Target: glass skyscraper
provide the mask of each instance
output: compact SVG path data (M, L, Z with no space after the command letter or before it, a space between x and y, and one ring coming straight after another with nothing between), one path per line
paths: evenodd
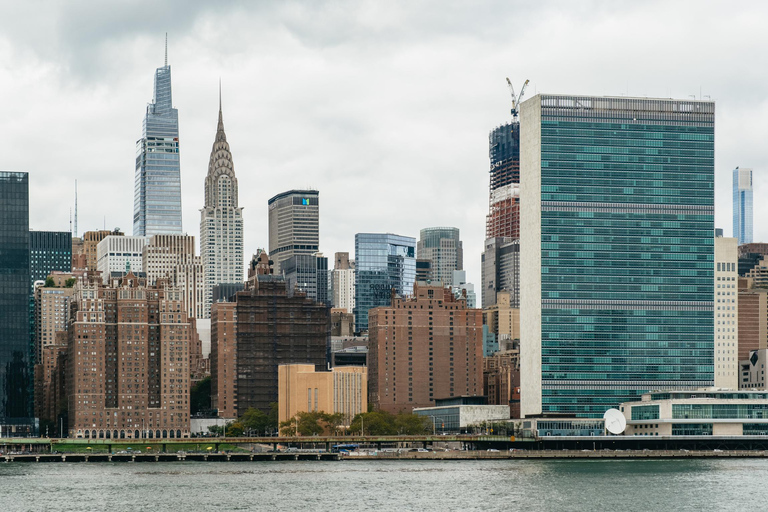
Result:
M391 234L360 233L355 235L355 303L354 312L356 332L368 330L368 310L380 306L387 306L391 304L391 289L401 296L412 295L416 275L415 238Z
M594 418L622 402L638 399L644 391L664 389L694 389L713 385L714 369L713 293L714 289L714 103L703 101L538 95L521 105L521 215L523 219L521 238L521 397L523 414L560 413Z
M738 166L733 172L733 237L738 239L739 245L753 242L753 199L752 176L752 169L740 169Z
M56 271L71 272L72 250L72 232L44 231L30 231L30 275L31 285L40 280L44 281L50 273Z
M31 292L30 279L28 174L20 172L0 172L0 268L0 345L0 424L4 436L11 435L22 435L30 432L31 420L30 338L29 297Z
M154 80L154 101L148 104L143 123L142 137L137 141L135 175L133 236L149 236L157 234L182 234L181 195L179 148L178 110L172 106L171 71L166 55L165 65L156 70Z

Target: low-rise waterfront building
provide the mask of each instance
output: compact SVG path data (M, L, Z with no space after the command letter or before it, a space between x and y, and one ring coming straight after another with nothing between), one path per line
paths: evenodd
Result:
M497 422L508 422L510 417L510 409L508 405L488 405L485 396L458 396L435 400L435 407L413 408L413 414L428 417L432 423L435 432L448 432L453 433L469 431L473 427L484 423Z
M768 435L768 392L764 391L706 389L693 391L659 391L643 394L640 401L626 402L619 406L627 421L627 425L624 435L655 436L721 436Z

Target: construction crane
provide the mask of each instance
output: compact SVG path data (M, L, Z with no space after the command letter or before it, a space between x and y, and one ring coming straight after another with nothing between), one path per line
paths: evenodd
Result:
M509 78L506 78L507 83L510 90L512 101L512 105L511 112L513 120L517 120L519 114L518 109L522 98L524 94L529 81L530 80L526 79L520 91L519 95L516 95L514 88Z

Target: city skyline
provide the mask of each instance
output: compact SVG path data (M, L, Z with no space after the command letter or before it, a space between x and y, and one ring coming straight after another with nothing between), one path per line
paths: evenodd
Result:
M211 109L219 75L228 99L228 138L237 149L238 169L249 170L239 186L254 193L243 199L245 256L267 245L266 199L289 188L318 188L324 196L322 253L353 252L355 232L388 232L414 236L423 225L452 225L462 230L468 281L478 283L488 191L487 132L510 120L506 75L518 86L529 77L528 98L537 92L668 97L712 96L721 114L716 155L716 225L728 230L730 172L740 162L758 171L767 164L759 149L766 129L750 120L762 118L761 92L750 84L765 82L760 68L749 81L739 80L744 62L756 61L767 50L758 26L764 6L725 11L717 30L736 24L747 34L738 38L713 37L702 13L670 5L667 20L653 19L653 6L516 7L492 2L476 6L439 3L441 16L425 27L422 20L439 4L391 8L390 13L369 2L341 11L326 4L248 7L164 10L150 23L121 7L82 6L70 11L53 8L32 16L28 5L7 5L0 8L5 30L0 42L5 65L0 93L15 100L6 106L0 131L7 144L2 168L30 172L30 227L37 230L68 230L75 178L79 180L79 231L118 227L131 234L132 195L119 192L132 189L138 110L146 104L153 71L162 63L164 33L169 32L169 63L173 63L174 106L180 109L183 213L186 232L195 235L209 153ZM568 37L582 58L553 67L540 64L563 40ZM79 139L90 130L102 149L100 159L81 159ZM362 185L377 190L354 215L349 215L349 193ZM653 28L660 38L616 37L616 26L622 26L632 35ZM673 46L680 36L698 44L685 45L675 57L655 50ZM573 37L586 16L593 26L590 37ZM562 36L546 37L546 19L556 24ZM30 140L46 139L46 151L30 150ZM264 175L273 174L285 183L263 186ZM516 33L501 30L515 19ZM84 31L69 28L87 18ZM755 191L761 191L760 172L755 173ZM606 58L612 62L612 74L604 74ZM427 185L434 192L419 204ZM754 239L767 238L757 225ZM228 35L215 28L229 22ZM755 217L765 213L757 202ZM39 27L57 27L44 34ZM605 39L616 39L606 50Z

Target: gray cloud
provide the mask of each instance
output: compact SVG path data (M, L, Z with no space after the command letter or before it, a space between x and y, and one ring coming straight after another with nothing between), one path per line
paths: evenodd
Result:
M240 183L241 204L245 207L246 254L267 244L266 199L292 187L313 186L321 190L321 249L328 253L352 250L356 231L389 231L417 237L420 227L444 225L461 227L470 279L479 283L479 262L487 203L487 132L510 118L506 75L517 85L530 78L529 97L538 92L675 97L705 94L717 100L717 223L730 232L730 172L736 165L755 168L756 198L768 188L763 142L768 130L761 121L768 113L763 84L768 82L762 61L768 47L762 26L767 14L761 3L746 4L647 2L410 2L80 2L7 2L0 8L0 167L31 172L32 226L37 229L67 229L74 178L80 182L80 230L119 226L131 231L134 146L151 93L153 70L162 64L164 32L169 32L169 58L173 71L174 102L180 111L184 221L188 233L197 235L205 172L216 126L218 79L223 79L225 123ZM767 213L762 201L756 200L756 238L767 239L768 232L759 219Z

